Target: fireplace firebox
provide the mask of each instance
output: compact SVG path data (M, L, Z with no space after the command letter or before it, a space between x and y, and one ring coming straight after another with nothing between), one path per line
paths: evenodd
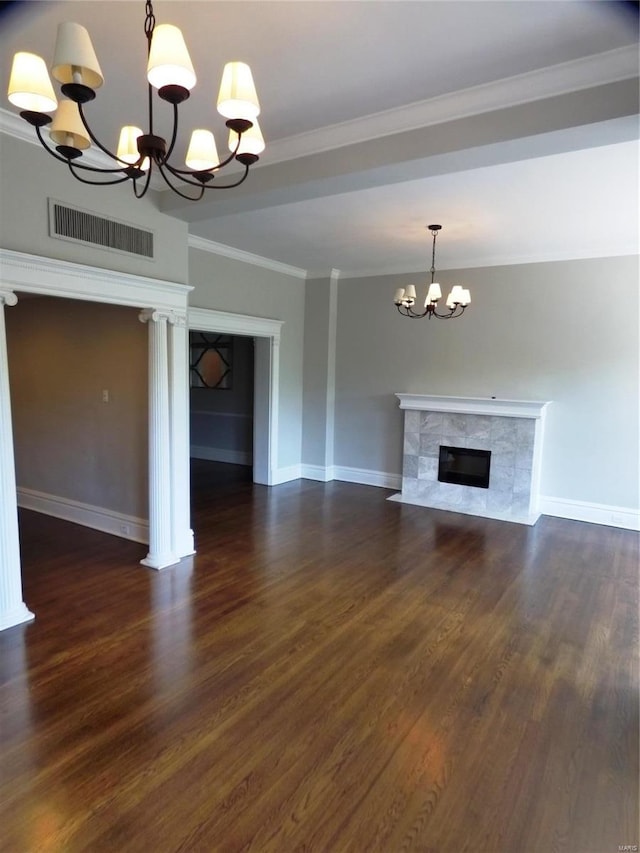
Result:
M441 446L439 452L438 480L442 482L488 489L489 485L491 451L447 446Z

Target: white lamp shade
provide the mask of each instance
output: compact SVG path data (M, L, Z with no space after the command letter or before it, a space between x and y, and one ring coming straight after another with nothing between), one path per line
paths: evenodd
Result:
M57 108L57 100L47 70L44 60L39 56L28 52L19 52L14 55L8 90L8 100L19 109L40 112L51 112Z
M408 285L405 291L404 298L415 301L416 297L416 289L414 285Z
M240 62L230 62L225 65L218 97L217 106L218 112L226 118L242 118L254 122L260 112L260 108L250 68L247 64Z
M202 129L197 129L192 132L190 143L185 161L187 166L195 171L203 171L212 170L220 163L214 137L212 132Z
M103 76L88 32L85 27L73 22L64 22L59 24L52 68L52 73L55 79L62 83L81 83L93 89L99 88L103 82Z
M241 138L240 145L237 154L241 154L245 153L252 154L257 156L265 150L265 142L257 120L253 118L253 126L243 133ZM229 150L234 151L236 147L238 139L238 135L235 131L231 130L229 136Z
M462 302L462 287L457 285L452 288L449 298L452 302L458 302L458 303Z
M170 24L161 24L154 28L147 68L147 76L149 83L157 89L167 85L178 85L190 91L196 84L196 75L183 36L180 29Z
M137 147L137 138L142 135L142 130L134 126L125 126L121 128L117 150L117 157L121 160L132 165L138 162L140 158L140 154Z
M433 282L429 287L427 294L427 297L425 302L425 306L431 302L437 302L442 296L441 289L439 283Z
M398 305L401 304L404 296L404 288L399 288L395 291L394 300L394 304Z
M470 291L467 289L462 289L462 294L461 303L464 307L465 306L471 303Z
M79 115L78 106L75 102L66 99L60 101L52 122L50 130L50 138L58 145L63 145L85 150L90 147L90 139Z

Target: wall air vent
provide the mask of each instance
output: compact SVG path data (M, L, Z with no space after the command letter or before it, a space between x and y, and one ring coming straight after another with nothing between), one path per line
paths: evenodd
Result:
M154 233L129 224L107 218L49 199L49 233L51 237L87 244L106 249L150 259L154 258Z

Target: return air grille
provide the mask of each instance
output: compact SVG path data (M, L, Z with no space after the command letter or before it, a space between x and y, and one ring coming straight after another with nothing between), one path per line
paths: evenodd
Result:
M154 233L122 222L105 218L89 212L67 206L49 199L49 214L50 236L74 241L152 259L154 255Z

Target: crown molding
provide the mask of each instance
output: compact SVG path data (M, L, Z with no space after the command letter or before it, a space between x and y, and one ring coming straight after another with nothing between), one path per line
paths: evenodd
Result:
M599 254L594 253L592 248L577 251L571 250L564 252L512 255L497 255L472 258L451 259L446 266L438 268L438 274L465 269L476 269L503 266L518 266L537 263L548 263L569 261L592 260L599 258L630 257L637 257L639 253L639 247L625 244L613 247L608 246L606 252ZM396 275L409 275L422 276L426 282L428 270L406 265L389 266L383 267L350 270L344 268L340 274L340 279L372 278Z
M0 107L0 133L4 133L22 142L32 143L41 152L42 146L33 128L17 114ZM114 162L110 157L95 147L91 147L82 156L81 162L86 165L98 168L114 168ZM159 191L167 189L166 185L159 175L154 174L151 179L150 188Z
M342 147L496 110L517 106L526 103L637 77L640 71L636 47L631 45L602 53L475 86L321 128L270 142L268 152L255 168L296 158L321 153Z
M48 295L125 305L139 308L166 309L172 311L185 310L189 292L195 288L191 285L111 270L63 260L14 251L0 247L0 268L2 272L2 287L8 289L22 291L35 295Z
M637 77L639 73L638 55L635 44L479 85L350 120L270 142L267 154L256 164L255 169L293 159L321 153L342 147L509 107ZM0 131L40 146L29 125L15 114L0 107ZM92 149L82 156L87 164L98 166L113 165L108 157ZM152 182L153 189L165 189L165 184Z
M303 269L248 252L223 244L218 243L196 235L188 234L188 247L264 268L286 275L302 279L307 279L307 271Z

